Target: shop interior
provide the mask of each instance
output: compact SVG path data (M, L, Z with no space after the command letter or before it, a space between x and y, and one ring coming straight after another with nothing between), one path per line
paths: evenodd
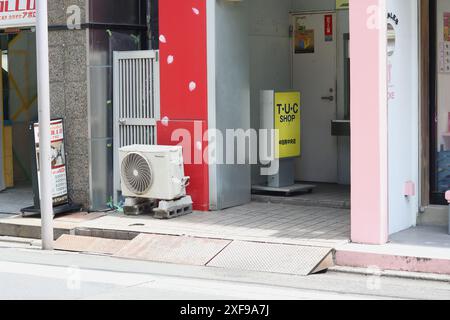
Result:
M0 135L2 143L0 174L0 213L7 214L15 214L20 213L20 209L33 205L32 178L32 135L29 129L30 123L37 120L37 93L35 33L28 30L17 32L0 34L2 79L1 92L2 98Z
M348 45L349 39L349 13L347 9L336 10L336 1L278 0L251 0L247 1L216 1L214 24L216 37L215 48L216 83L215 126L219 130L231 128L261 130L261 91L266 90L301 92L301 156L293 158L293 165L286 175L294 178L294 183L316 186L308 193L303 192L287 194L255 191L255 186L267 184L268 176L261 174L261 165L252 165L251 170L244 166L224 166L218 169L219 208L225 222L243 217L235 224L227 222L229 227L234 226L242 236L247 232L252 236L259 232L270 237L261 237L265 241L281 241L288 242L315 239L325 242L333 239L348 240L350 236L350 146L349 67ZM247 193L252 189L252 204L239 206L248 202ZM252 212L258 207L254 214L242 214L248 211ZM242 231L243 226L253 227Z
M301 156L293 160L292 173L296 183L317 186L310 192L292 193L286 198L292 203L329 206L350 209L350 86L349 82L350 66L348 51L349 39L349 21L348 10L336 10L336 1L275 0L253 1L240 2L240 6L247 6L246 14L242 14L241 19L248 22L248 37L243 39L247 44L250 69L250 128L261 129L261 105L260 94L261 90L289 91L299 91L301 96ZM253 192L253 199L283 202L286 197L282 194L262 192ZM252 166L252 186L267 184L267 177L260 175L260 166Z
M450 128L450 98L448 89L450 78L450 34L450 0L425 0L419 2L419 17L416 21L420 26L420 39L419 43L420 57L420 116L420 161L420 196L419 213L414 215L416 223L411 227L390 236L390 242L400 245L416 245L428 250L432 247L435 255L446 255L450 247L448 221L448 203L445 198L445 194L450 188L449 172ZM397 34L397 43L401 36Z
M430 87L432 113L436 114L435 121L431 121L431 156L432 160L431 175L431 204L438 205L446 205L445 192L450 189L450 171L449 173L450 161L450 97L448 89L450 82L450 63L449 59L450 45L450 1L431 1L431 19L436 22L431 26L435 32L436 36L429 39L436 44L432 46L432 56L436 56L436 60L432 59L431 62L437 72L431 72Z

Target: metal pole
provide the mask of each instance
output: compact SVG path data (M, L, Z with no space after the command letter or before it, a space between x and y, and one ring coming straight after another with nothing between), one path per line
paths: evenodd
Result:
M152 48L152 34L151 25L152 21L151 12L152 8L151 7L151 0L147 0L146 3L146 15L147 29L147 33L148 49L151 50Z
M42 249L47 250L53 250L53 214L52 191L51 150L50 112L49 64L48 31L47 0L37 0L37 25L36 29L37 45L37 65L38 87L39 134L40 190L41 231L42 243Z

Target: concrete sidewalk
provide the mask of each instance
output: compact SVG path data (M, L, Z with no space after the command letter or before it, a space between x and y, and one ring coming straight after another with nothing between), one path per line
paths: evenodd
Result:
M212 266L222 268L304 275L333 266L333 249L336 245L348 242L349 228L349 211L330 208L306 207L255 202L247 205L217 212L197 212L171 220L158 220L148 216L128 216L115 212L107 214L103 213L80 213L55 218L55 232L56 248L62 250L111 255L124 258L192 265ZM0 235L17 237L40 238L40 219L16 217L0 220Z
M305 274L315 268L327 255L328 249L333 255L336 266L380 270L391 270L450 275L450 241L444 242L448 247L437 247L436 240L442 245L442 239L429 238L436 235L435 230L417 228L391 237L395 241L383 246L369 246L349 243L349 211L326 208L304 207L264 203L252 203L248 205L219 212L196 213L171 220L156 220L149 216L130 217L119 213L78 213L55 218L55 240L60 239L60 249L65 250L117 256L134 259L198 265L215 265L227 268L237 268L270 272ZM0 219L0 236L40 239L40 218L22 218L17 216ZM247 260L235 260L233 256L247 256ZM221 252L226 259L214 259ZM62 235L78 236L71 239ZM448 239L448 234L439 236ZM160 252L168 252L164 256ZM268 263L270 267L263 267Z

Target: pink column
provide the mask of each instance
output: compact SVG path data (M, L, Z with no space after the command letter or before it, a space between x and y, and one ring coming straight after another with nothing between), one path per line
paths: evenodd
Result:
M388 241L388 199L387 168L387 119L386 38L386 0L351 0L350 5L350 22L351 88L351 128L352 132L351 145L352 178L351 213L351 237L353 242L369 244L382 244Z

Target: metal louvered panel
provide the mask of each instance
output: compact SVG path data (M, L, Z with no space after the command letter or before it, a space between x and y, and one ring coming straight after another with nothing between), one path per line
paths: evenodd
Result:
M156 144L156 122L160 119L159 94L159 63L158 59L159 51L134 51L114 52L114 66L113 70L114 76L114 191L115 201L117 202L120 191L120 166L118 162L118 150L122 147L135 144L140 144L149 145Z

